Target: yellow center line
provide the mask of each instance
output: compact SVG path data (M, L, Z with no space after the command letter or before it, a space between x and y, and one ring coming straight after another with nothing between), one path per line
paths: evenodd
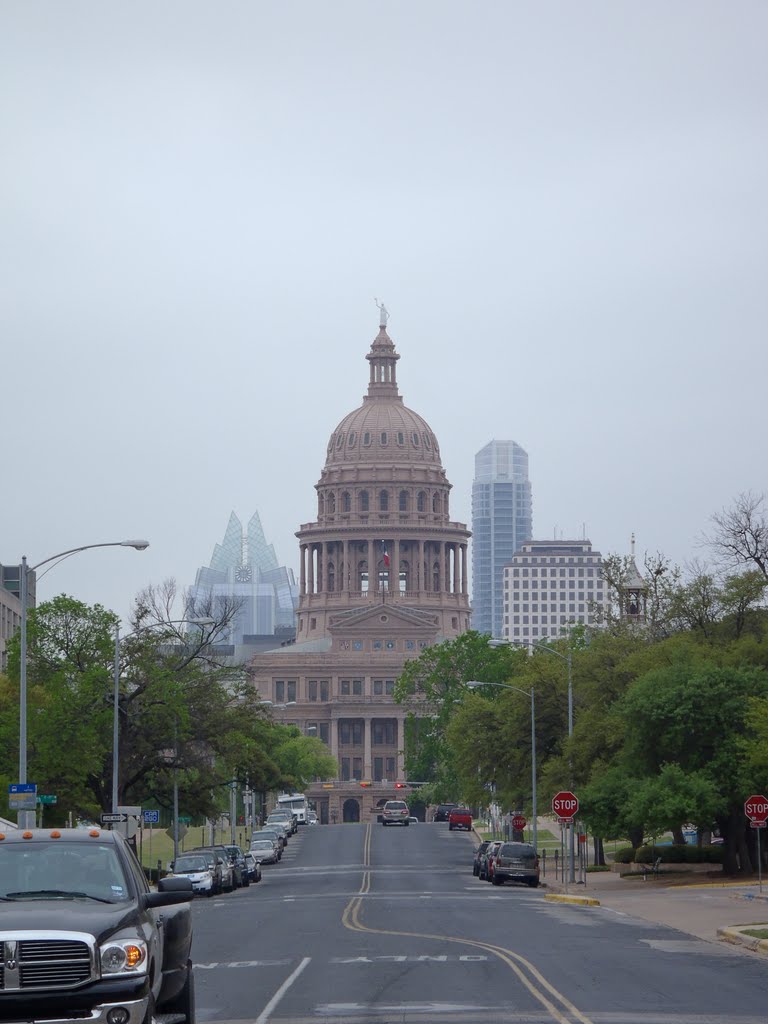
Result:
M547 980L535 966L515 951L488 943L457 936L439 935L372 928L363 924L359 918L362 907L362 896L370 891L370 871L364 871L360 890L348 903L342 915L342 924L350 930L398 937L421 938L442 942L449 942L484 950L494 955L510 967L521 982L558 1024L572 1024L574 1018L582 1024L593 1024L590 1020ZM363 847L363 868L370 867L372 831L370 822L367 826ZM560 1009L544 993L549 993L570 1017L564 1016ZM523 968L528 971L532 978L526 975Z

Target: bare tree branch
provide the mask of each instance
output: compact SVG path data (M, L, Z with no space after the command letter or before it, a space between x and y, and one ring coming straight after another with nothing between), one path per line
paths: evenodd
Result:
M729 567L738 567L751 564L768 579L768 521L765 510L765 495L745 492L738 496L733 505L710 517L714 527L713 535L703 535L703 543L712 548L721 563Z

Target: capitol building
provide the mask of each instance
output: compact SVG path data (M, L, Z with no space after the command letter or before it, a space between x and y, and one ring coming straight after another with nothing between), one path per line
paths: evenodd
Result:
M300 548L300 579L295 643L256 655L249 663L249 676L263 699L273 702L277 720L297 725L303 733L323 739L338 762L337 778L315 783L308 792L322 822L375 820L376 808L403 793L395 785L406 781L403 758L405 709L393 702L394 685L406 662L433 644L455 637L469 628L467 527L450 519L450 485L442 464L438 440L426 420L405 405L396 383L399 356L387 331L387 313L382 305L379 331L366 356L369 366L367 392L361 405L343 417L329 439L325 464L318 480L316 516L297 531Z

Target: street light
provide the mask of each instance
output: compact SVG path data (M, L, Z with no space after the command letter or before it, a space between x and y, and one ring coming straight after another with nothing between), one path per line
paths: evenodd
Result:
M113 713L112 797L112 814L118 813L119 733L119 692L120 670L120 627L118 622L115 633ZM173 823L174 863L178 855L178 827L179 823L178 792L177 749L178 723L175 715L174 720L174 765L173 788ZM200 626L216 625L216 620L212 618L188 618L149 624L126 635L123 639L138 636L150 630L173 624L188 624Z
M533 835L533 847L537 850L537 792L536 769L536 741L535 718L535 692L533 686L529 692L515 685L504 683L476 681L466 681L466 686L471 689L476 689L486 686L492 686L515 691L529 697L531 702L531 771Z
M19 782L24 785L27 781L27 634L28 574L49 563L55 562L80 552L96 548L117 546L130 547L141 552L149 547L149 542L145 540L125 540L118 542L108 542L85 545L66 550L41 561L34 566L28 567L26 556L22 557L21 582L20 666ZM18 824L20 828L33 828L35 811L19 811L18 816Z
M568 724L568 735L570 740L573 735L573 698L572 675L572 649L570 645L570 632L567 656L547 644L537 640L520 641L511 639L493 639L488 641L489 647L516 646L528 648L533 647L551 654L565 662L567 666ZM570 882L575 882L575 860L574 837L574 827L572 823L568 826L569 836L569 870ZM573 785L572 777L569 784Z

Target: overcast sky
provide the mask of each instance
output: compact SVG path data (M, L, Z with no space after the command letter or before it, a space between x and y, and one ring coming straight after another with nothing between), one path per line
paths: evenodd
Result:
M492 438L517 440L530 454L535 537L587 534L601 551L627 551L634 530L640 551L659 549L680 563L698 553L695 542L711 515L743 490L766 490L766 288L768 223L768 5L764 2L453 2L449 0L246 2L187 0L122 3L3 0L0 20L0 562L37 561L79 544L146 536L149 551L109 550L82 554L51 571L39 587L42 600L64 591L126 614L137 590L167 577L191 584L235 510L245 522L256 509L281 562L299 569L295 529L316 517L315 491L331 431L367 390L367 351L378 327L374 295L387 302L404 402L426 418L439 438L452 492L451 518L470 523L474 454Z

